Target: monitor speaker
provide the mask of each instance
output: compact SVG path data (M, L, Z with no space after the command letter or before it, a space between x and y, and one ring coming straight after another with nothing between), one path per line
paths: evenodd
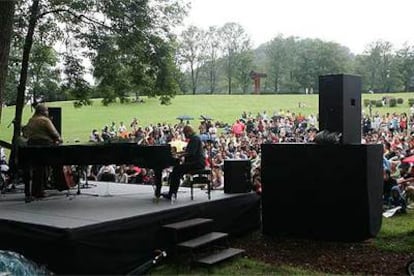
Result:
M251 168L251 164L250 160L224 160L224 193L245 193L251 191L251 174L250 172Z
M342 133L341 142L344 144L361 144L361 79L359 76L339 74L341 75L327 75L319 77L319 130L327 130L331 132L337 132Z
M60 135L62 136L62 122L61 107L48 107L49 117Z

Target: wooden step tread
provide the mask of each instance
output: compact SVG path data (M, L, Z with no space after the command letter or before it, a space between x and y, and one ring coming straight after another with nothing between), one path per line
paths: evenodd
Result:
M190 240L179 243L177 246L192 249L199 247L220 239L227 237L228 235L227 233L215 232L211 232L206 234Z
M204 224L209 223L213 221L212 219L200 218L195 218L193 219L187 220L174 223L165 225L162 227L178 230L188 228L195 226Z
M205 265L212 265L231 258L241 254L244 253L244 250L235 248L228 248L208 256L204 257L195 261L197 263Z

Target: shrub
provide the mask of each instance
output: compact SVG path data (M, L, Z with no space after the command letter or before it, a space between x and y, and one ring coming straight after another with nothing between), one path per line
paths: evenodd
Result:
M368 99L364 99L363 101L363 105L366 107L368 107L371 102L372 101Z
M372 106L376 106L378 101L379 100L371 100L371 104ZM381 103L382 105L382 100Z
M397 100L397 104L403 104L404 100L403 98L398 98Z
M396 107L397 105L397 99L395 98L389 98L388 103L389 107Z
M408 101L408 105L411 106L414 104L414 98L409 98Z
M382 100L376 100L375 103L375 107L383 107L383 103Z

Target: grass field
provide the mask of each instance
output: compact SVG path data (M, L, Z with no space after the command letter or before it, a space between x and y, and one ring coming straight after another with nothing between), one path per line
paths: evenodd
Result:
M281 109L306 115L318 113L318 95L193 95L184 95L174 97L170 106L161 105L157 99L145 99L145 103L114 104L106 107L97 99L93 105L76 109L71 102L63 102L47 103L48 107L62 107L62 132L65 143L72 143L76 138L81 142L87 142L90 133L94 128L101 130L104 125L109 124L113 121L118 123L122 121L128 126L134 117L138 118L141 127L162 122L174 124L178 122L175 117L182 115L188 115L193 117L197 120L191 122L193 126L198 126L200 115L208 115L216 121L221 121L231 124L239 117L243 111L255 113L266 111L270 115ZM13 128L8 126L14 117L15 107L4 107L0 127L0 140L11 141ZM402 113L410 110L406 99L414 97L414 93L399 93L391 96L404 99L404 103L394 108L383 107L379 108L373 108L373 112L377 111L381 114L388 112ZM31 108L27 105L24 110L23 124L25 124L32 113ZM375 99L379 100L385 95L381 94L364 94L363 98ZM306 107L298 108L299 102Z

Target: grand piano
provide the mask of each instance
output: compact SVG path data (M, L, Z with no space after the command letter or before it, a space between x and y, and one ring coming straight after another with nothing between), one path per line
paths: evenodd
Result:
M155 174L155 196L159 197L161 190L161 180L162 170L176 164L176 160L172 156L170 145L154 145L148 146L138 145L135 143L120 142L116 143L110 143L88 144L70 145L40 146L28 145L19 147L18 154L18 161L19 167L30 169L37 165L51 165L55 166L66 165L93 165L116 164L134 164L141 167L153 169ZM31 194L30 183L26 180L25 187L26 201L30 200Z

